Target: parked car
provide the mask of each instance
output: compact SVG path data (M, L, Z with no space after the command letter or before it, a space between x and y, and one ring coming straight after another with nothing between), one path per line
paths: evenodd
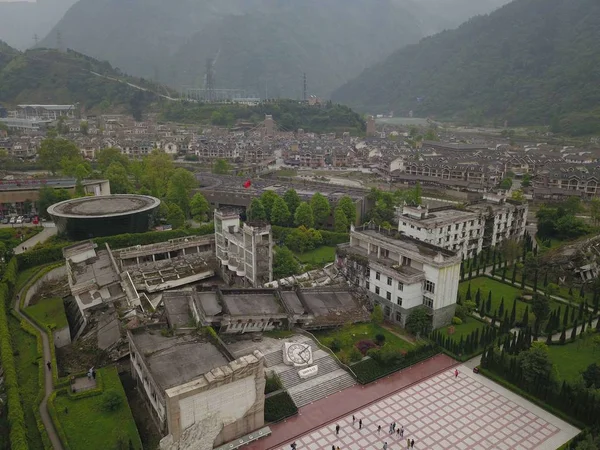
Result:
M9 222L10 224L14 224L16 223L16 219L18 219L15 216L11 217L11 218Z
M33 222L31 222L35 225L38 225L39 223L39 218L40 217L36 216L33 218Z
M4 224L9 224L10 219L7 217L5 217L3 218L1 223Z
M31 223L32 219L29 217L25 217L23 220L24 223Z
M22 224L23 222L23 216L19 216L16 220L16 224Z

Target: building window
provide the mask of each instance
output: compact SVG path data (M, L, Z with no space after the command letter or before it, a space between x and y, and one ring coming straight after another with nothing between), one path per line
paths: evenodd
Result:
M379 287L376 286L375 288L375 292L378 296L380 294L380 290Z
M400 306L402 306L402 298L398 296L397 299L397 304Z
M392 296L391 292L387 292L386 295L387 300L390 301L391 301Z
M380 273L378 272L376 272L376 277L375 275L376 280L380 280Z
M370 285L369 281L366 281L365 286L366 289L369 290L370 290Z
M429 292L433 294L435 293L435 283L427 280L425 281L424 290L427 292Z
M387 306L385 306L384 310L384 314L386 318L391 317L391 309Z
M398 290L403 291L403 288L404 286L402 282L398 282Z
M367 268L366 271L366 277L369 278L370 276L370 268Z
M390 286L392 285L392 279L393 278L389 277L387 279L387 285Z
M395 314L395 318L396 322L400 322L401 324L401 314L400 312L396 312Z
M433 299L429 298L425 296L423 298L423 305L424 305L430 308L433 308Z

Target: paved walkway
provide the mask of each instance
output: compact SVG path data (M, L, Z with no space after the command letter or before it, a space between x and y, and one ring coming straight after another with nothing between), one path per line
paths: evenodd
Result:
M287 442L337 419L369 405L396 392L437 373L450 370L458 362L443 354L441 354L365 386L357 385L349 388L299 409L299 414L283 422L271 426L272 435L246 447L249 450L259 450L280 448L283 443ZM297 450L302 450L307 447L299 446ZM323 445L318 450L325 449Z
M55 428L47 407L48 398L53 393L53 386L52 371L45 368L44 371L45 377L44 381L45 395L39 407L41 418L54 450L62 450L63 447ZM41 363L45 366L48 361L51 361L51 355L50 344L47 333L40 328L26 316L21 312L19 300L23 292L23 289L17 294L14 307L16 311L22 319L31 324L40 334L42 341L44 357Z
M398 450L406 448L406 438L415 441L414 449L440 450L457 449L466 450L493 449L505 450L514 449L543 450L557 448L578 434L579 430L486 378L472 373L469 367L462 365L458 367L459 374L456 379L451 367L402 390L295 438L298 450L327 450L333 446L346 450L383 449L386 442L388 450ZM394 422L403 429L403 436L389 432L389 425ZM276 450L289 450L292 440L276 446ZM336 424L340 426L339 436L335 430ZM360 430L358 419L364 421ZM356 423L352 419L352 414L356 415Z
M52 223L52 226L44 226L44 228L41 232L14 248L14 253L19 254L23 253L25 248L28 249L32 249L36 244L44 242L49 238L57 234L57 229Z

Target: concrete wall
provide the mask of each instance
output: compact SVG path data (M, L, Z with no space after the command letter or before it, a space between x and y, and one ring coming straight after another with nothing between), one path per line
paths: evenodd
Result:
M264 368L264 356L256 350L253 355L244 356L231 362L227 365L214 369L193 381L166 391L167 421L169 435L161 441L161 448L172 450L206 450L224 444L264 426L264 389L265 385Z

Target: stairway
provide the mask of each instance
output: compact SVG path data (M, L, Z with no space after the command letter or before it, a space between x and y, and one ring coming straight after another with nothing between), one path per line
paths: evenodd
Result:
M356 384L355 379L343 369L338 369L331 373L307 380L303 383L289 389L288 392L294 401L297 407L301 407L319 400L341 391Z

